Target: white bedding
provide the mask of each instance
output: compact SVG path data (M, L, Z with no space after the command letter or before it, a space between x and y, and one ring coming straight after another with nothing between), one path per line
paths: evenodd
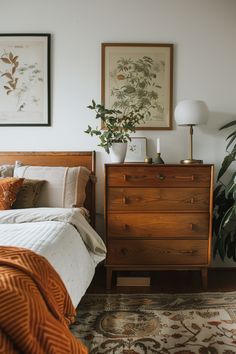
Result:
M98 235L87 222L80 212L78 208L36 208L32 209L20 209L1 211L0 216L0 245L21 247L30 249L40 255L44 256L51 264L61 277L71 297L74 306L76 307L89 285L94 275L96 265L105 258L106 249L104 243Z

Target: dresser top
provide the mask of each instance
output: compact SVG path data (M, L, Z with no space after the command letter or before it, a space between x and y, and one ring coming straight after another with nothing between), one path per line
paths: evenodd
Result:
M182 163L176 164L159 164L151 163L153 164L139 162L141 163L134 162L130 162L128 163L106 163L105 166L120 167L142 167L140 166L147 167L169 167L190 167L201 168L202 166L207 167L213 166L213 164L180 164Z

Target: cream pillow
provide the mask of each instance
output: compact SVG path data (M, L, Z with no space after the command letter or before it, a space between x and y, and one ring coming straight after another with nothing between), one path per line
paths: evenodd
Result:
M82 207L84 203L86 195L86 186L91 172L86 167L60 167L38 166L19 166L19 162L17 162L14 171L14 177L19 177L29 179L44 180L45 182L42 187L36 206L39 207L62 207L66 208L73 207Z

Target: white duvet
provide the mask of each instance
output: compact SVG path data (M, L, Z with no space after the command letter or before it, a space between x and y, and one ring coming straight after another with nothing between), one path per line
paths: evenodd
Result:
M94 275L96 265L105 258L106 250L105 246L102 240L92 227L88 223L81 213L79 208L36 208L32 209L20 209L0 211L0 245L21 247L30 249L40 255L44 256L51 264L61 277L71 297L74 306L76 307L89 285Z

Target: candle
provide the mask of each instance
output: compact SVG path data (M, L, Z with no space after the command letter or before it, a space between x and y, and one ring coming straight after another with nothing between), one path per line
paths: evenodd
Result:
M160 153L160 140L161 139L157 138L157 153Z

